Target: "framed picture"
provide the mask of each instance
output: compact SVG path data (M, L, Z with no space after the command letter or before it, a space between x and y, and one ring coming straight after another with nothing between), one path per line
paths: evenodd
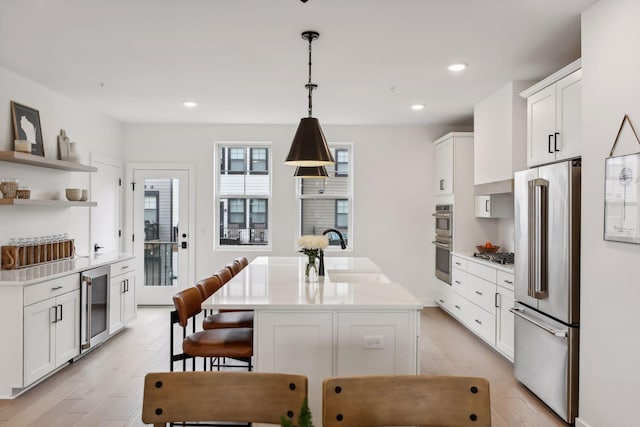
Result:
M27 140L31 142L31 152L32 154L44 157L44 149L40 119L38 110L11 101L11 107L13 126L14 139L19 140Z
M604 239L606 240L640 244L640 153L627 155L605 158L605 200L604 223Z

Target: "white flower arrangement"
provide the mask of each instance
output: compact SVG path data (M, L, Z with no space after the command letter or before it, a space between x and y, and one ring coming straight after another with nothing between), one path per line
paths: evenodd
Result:
M323 250L328 247L329 241L327 237L323 235L303 235L298 240L298 244L301 248L299 252L303 253L308 256L308 261L305 267L305 276L309 276L310 269L314 269L317 274L317 267L315 262Z

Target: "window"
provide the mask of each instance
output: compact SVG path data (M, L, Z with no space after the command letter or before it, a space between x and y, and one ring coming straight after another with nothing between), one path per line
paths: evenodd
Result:
M271 190L271 183L269 159L270 146L266 144L254 144L218 143L215 152L219 157L213 161L218 167L215 176L215 195L214 206L218 206L217 213L217 227L216 246L224 248L240 245L247 246L269 246L269 209Z
M352 183L352 175L350 158L352 154L351 146L344 144L329 144L337 163L327 166L328 179L301 179L298 188L298 195L300 202L300 235L311 234L320 234L328 228L335 228L341 232L349 247L351 247L350 234L352 217L351 213L352 205L351 195ZM334 233L328 234L330 246L340 246L339 237Z
M159 191L144 191L144 217L145 237L145 241L155 240L159 240Z
M349 166L349 151L345 149L336 149L335 152L335 158L336 162L335 167L335 176L348 176Z
M264 174L268 173L267 160L267 148L251 148L250 151L251 155L250 156L251 163L250 164L251 174Z

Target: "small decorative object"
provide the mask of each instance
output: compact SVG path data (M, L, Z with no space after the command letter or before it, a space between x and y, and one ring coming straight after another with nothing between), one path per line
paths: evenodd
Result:
M476 249L477 247L479 253L493 253L497 252L500 247L501 246L495 246L490 242L486 242L484 245L480 246L476 246Z
M11 199L16 198L18 186L18 178L2 178L0 181L0 191L2 192L3 198L7 199Z
M29 187L18 187L16 194L18 199L30 199L30 196L31 192Z
M82 195L80 201L88 201L89 199L89 190L87 189L82 189Z
M626 123L628 123L639 145L640 140L628 116L625 114L617 135L610 152L610 156L605 159L605 204L604 227L604 240L640 244L640 209L638 205L640 198L640 153L618 156L614 157L614 151L623 128Z
M68 259L73 257L75 252L74 240L69 238L68 233L54 235L28 238L11 238L8 245L0 247L1 270L11 270L34 266L34 265Z
M31 154L45 157L41 125L40 122L39 112L32 108L11 101L11 109L13 125L14 140L26 140L31 142Z
M312 415L310 409L308 405L308 399L306 396L303 401L302 406L299 413L297 427L313 427ZM285 416L281 416L281 421L280 423L281 427L294 427L293 421Z
M70 142L69 145L69 155L68 159L69 161L79 163L80 161L80 157L79 152L77 148L77 143L75 142Z
M25 140L14 140L14 150L18 152L22 152L31 153L32 145L31 141Z
M305 279L309 282L314 282L318 281L318 267L317 262L321 252L328 246L328 238L323 235L303 235L298 240L298 244L301 248L299 252L304 253L309 258L305 267Z
M68 200L71 201L80 201L82 197L82 189L76 188L67 188L65 191L65 195Z
M58 139L58 143L60 158L60 160L69 161L69 152L70 146L69 148L70 142L69 138L66 134L66 131L62 128L57 138Z

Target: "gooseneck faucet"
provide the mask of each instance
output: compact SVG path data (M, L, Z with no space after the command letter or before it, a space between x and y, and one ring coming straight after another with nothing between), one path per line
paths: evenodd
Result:
M338 229L330 228L323 231L321 235L325 235L332 232L338 235L340 242L341 248L343 251L347 247L346 243L342 234ZM320 249L319 254L319 269L318 276L325 276L324 263L324 251Z

